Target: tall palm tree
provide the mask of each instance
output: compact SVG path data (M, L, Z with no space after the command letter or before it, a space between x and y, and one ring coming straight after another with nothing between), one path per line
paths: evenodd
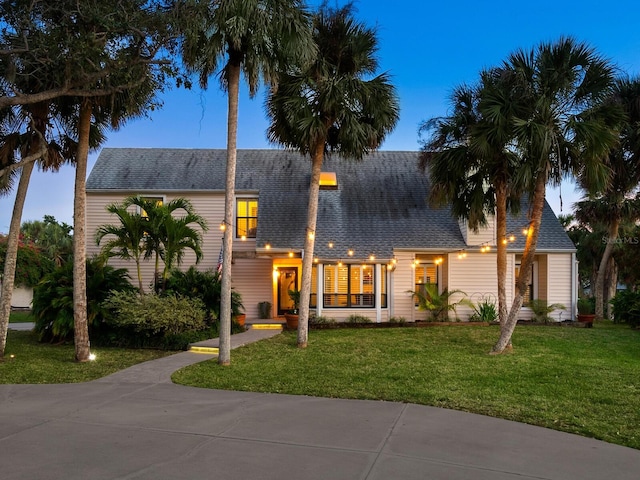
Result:
M625 121L620 133L620 143L609 153L607 163L610 169L609 180L602 190L577 204L576 215L581 222L588 223L594 219L600 219L607 227L607 242L599 263L594 291L596 299L596 319L602 319L604 315L604 286L607 267L615 245L621 223L625 221L634 221L640 219L640 203L636 197L640 180L640 78L634 79L617 79L611 100L622 107L625 114Z
M251 97L255 95L262 82L273 85L276 80L276 73L284 68L289 62L304 63L313 57L314 50L308 23L308 15L301 0L206 0L199 3L206 8L191 31L187 31L183 45L183 60L190 69L198 73L201 86L206 89L210 75L219 73L222 88L227 92L228 104L226 176L225 189L225 229L223 241L222 300L220 315L220 346L218 364L230 365L231 302L231 266L233 242L233 234L236 160L239 89L241 72L245 76Z
M351 158L362 159L366 153L378 147L398 121L399 107L395 89L385 73L374 76L378 68L376 31L354 19L354 9L351 3L341 8L331 9L324 3L313 17L313 37L319 53L312 64L282 71L277 88L271 91L267 103L268 114L272 122L267 132L271 141L310 155L312 165L303 260L297 345L302 348L307 346L312 267L318 203L320 173L325 153L329 149Z
M580 172L586 184L601 188L607 182L608 170L605 160L609 150L617 141L617 126L621 118L618 108L613 108L605 102L611 91L614 80L614 69L610 62L600 56L591 48L570 38L563 38L553 43L543 43L530 51L520 50L509 56L501 68L504 75L513 76L515 82L512 99L527 108L513 116L514 141L525 159L518 167L518 176L528 188L530 199L530 223L513 302L499 339L492 349L492 354L502 353L510 343L526 289L526 283L531 274L545 199L546 183L558 184L567 174Z
M508 311L506 295L507 263L507 210L516 214L519 210L520 187L515 183L514 172L519 160L518 151L510 147L512 132L509 119L518 105L513 102L504 101L509 95L510 84L495 70L482 71L480 83L474 86L463 85L456 88L451 97L452 115L432 119L424 123L420 131L429 133L428 141L424 142L420 156L420 165L423 169L428 167L431 183L430 202L437 205L449 205L454 216L465 220L472 229L476 230L487 223L487 214L496 216L498 315L501 325L505 323Z
M138 287L141 294L144 293L141 270L141 258L144 252L143 242L145 235L145 223L139 212L131 213L126 207L114 203L107 206L107 211L113 215L116 215L120 223L119 225L111 224L102 225L97 229L95 239L98 246L105 236L110 236L108 240L103 246L100 254L108 258L114 256L127 260L131 259L135 260L137 277L139 283Z

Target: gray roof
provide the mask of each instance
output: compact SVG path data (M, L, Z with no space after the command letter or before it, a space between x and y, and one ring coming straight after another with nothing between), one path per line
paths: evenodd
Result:
M373 253L378 258L390 258L394 249L432 249L453 250L467 248L456 219L452 217L448 208L433 208L426 203L430 185L427 177L417 166L418 152L400 151L380 151L369 154L361 161L346 160L336 155L326 156L322 171L337 172L338 189L320 191L315 248L316 255L325 258L342 258L349 247L355 250L355 258L364 258ZM128 194L150 192L199 190L223 192L225 187L226 149L174 149L104 148L87 180L87 191L122 191ZM298 249L303 247L311 163L309 158L290 151L271 149L267 150L237 150L236 192L257 192L259 199L257 246L262 247L269 242L273 248ZM538 250L574 250L574 246L550 208L546 204L538 244ZM528 224L526 204L520 218L509 218L508 229L518 231ZM512 248L521 248L525 245L520 234ZM207 219L213 226L223 219ZM328 242L335 242L334 250L328 247Z

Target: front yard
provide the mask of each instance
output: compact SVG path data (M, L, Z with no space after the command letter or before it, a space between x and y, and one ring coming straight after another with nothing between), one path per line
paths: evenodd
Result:
M308 349L295 348L295 332L286 332L272 339L233 350L231 367L220 367L212 360L186 368L174 374L173 379L177 383L207 388L419 403L483 414L532 424L591 437L640 449L640 331L617 325L597 324L593 329L550 327L518 327L514 335L515 353L498 356L487 355L498 336L498 327L455 327L323 330L310 332Z

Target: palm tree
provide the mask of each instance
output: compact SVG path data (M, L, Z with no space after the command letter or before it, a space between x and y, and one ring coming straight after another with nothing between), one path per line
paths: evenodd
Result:
M267 108L271 123L267 133L271 141L310 155L312 164L302 272L301 298L297 345L302 348L307 346L312 267L318 203L320 173L325 153L328 149L355 159L362 159L366 153L378 147L397 122L399 114L398 99L386 73L367 79L377 71L378 64L375 54L377 50L376 31L353 19L354 8L351 3L341 8L331 9L324 3L313 17L313 36L319 52L314 62L306 66L293 67L282 72L277 87L270 92Z
M520 50L509 56L501 68L502 74L515 79L511 98L520 105L526 106L526 110L516 112L511 119L514 133L514 142L525 160L518 167L517 175L528 188L530 199L530 223L513 302L499 339L492 349L492 353L502 353L510 343L526 289L526 282L531 274L545 199L546 183L558 184L564 176L570 173L580 173L586 184L601 187L607 181L608 169L604 161L610 149L617 141L616 127L620 120L619 110L604 102L610 94L614 79L614 70L611 64L600 56L591 48L570 38L562 38L554 43L543 43L529 51Z
M101 255L108 258L114 256L127 260L131 259L135 260L137 277L139 283L138 287L141 294L144 293L141 270L141 258L144 252L143 243L145 235L145 224L140 213L132 213L128 211L126 207L114 203L107 206L107 211L113 215L117 215L120 225L109 224L101 225L97 230L95 238L97 246L108 234L110 237L101 250Z
M594 291L596 299L596 319L602 319L604 315L604 286L607 267L617 240L621 223L625 221L635 221L640 219L640 202L634 196L637 192L640 180L640 79L620 79L616 82L612 97L613 102L621 106L625 113L625 123L620 133L620 143L609 153L607 164L610 169L609 179L603 190L577 204L576 215L581 222L586 223L598 218L607 227L607 242L599 263Z
M475 86L463 85L455 89L451 98L452 114L446 117L434 118L424 123L420 132L431 132L428 141L424 142L420 156L420 165L423 169L428 167L432 188L430 195L430 202L437 205L449 205L454 216L465 220L472 230L476 230L487 223L486 215L495 213L497 242L498 315L501 325L506 321L508 311L506 296L507 262L507 211L518 213L521 188L516 185L514 171L520 159L517 151L509 146L513 134L509 120L518 104L504 100L509 97L510 84L495 70L482 71L480 83Z
M289 62L304 63L313 57L314 50L308 23L308 16L301 0L228 0L199 2L206 9L195 23L194 29L186 34L183 45L183 60L191 70L198 73L201 86L206 89L210 76L219 72L222 88L228 93L227 146L224 227L232 227L234 219L235 181L239 86L241 72L246 77L251 97L255 95L261 83L274 84L277 72L282 70ZM223 241L222 298L220 317L220 339L218 363L222 365L230 365L231 303L231 266L234 228L225 228Z

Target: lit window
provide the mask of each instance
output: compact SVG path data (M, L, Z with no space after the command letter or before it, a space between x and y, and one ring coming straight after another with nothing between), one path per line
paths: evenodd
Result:
M437 266L433 263L425 263L423 264L419 264L415 266L415 291L420 292L424 295L426 295L426 285L434 285L437 289L438 285ZM417 307L418 301L416 298L415 304Z
M375 308L375 265L356 265L345 264L341 265L324 265L324 290L323 307L328 308ZM382 307L386 307L386 266L382 266Z
M236 227L236 237L240 238L244 237L249 238L256 238L258 215L258 200L254 198L239 198L236 202L237 206Z
M143 200L147 202L153 202L153 204L157 207L162 206L164 202L164 198L162 197L142 197ZM142 208L138 207L138 211L143 218L148 218L148 213Z

